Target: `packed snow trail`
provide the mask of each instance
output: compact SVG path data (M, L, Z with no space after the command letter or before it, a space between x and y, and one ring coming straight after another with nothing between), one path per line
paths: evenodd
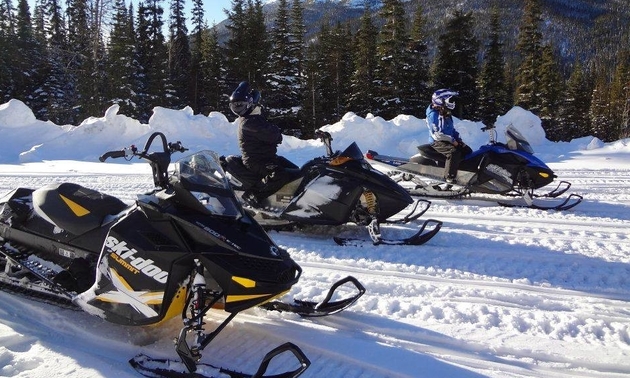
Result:
M630 170L558 170L557 175L574 183L571 189L585 196L582 204L566 212L499 207L483 200L432 200L431 208L419 221L432 217L445 222L439 234L423 246L336 246L332 235L366 236L364 227L349 225L338 228L312 227L294 232L268 232L304 269L303 275L284 300L299 298L321 300L332 282L351 274L366 287L366 293L355 305L341 313L326 318L304 319L296 315L252 309L238 315L206 350L202 361L253 372L266 351L289 340L302 348L313 363L303 377L415 377L624 377L630 374L630 198ZM79 311L63 309L0 292L0 376L47 377L46 371L89 377L138 377L126 361L141 351L154 357L177 358L171 341L182 325L178 317L160 328L120 327ZM19 186L38 187L51 182L70 181L111 194L129 202L152 187L151 174L123 171L119 174L67 172L63 174L30 173L0 174L0 194ZM412 226L384 226L384 231L394 235L407 233ZM207 318L209 326L220 323L224 313L214 312Z

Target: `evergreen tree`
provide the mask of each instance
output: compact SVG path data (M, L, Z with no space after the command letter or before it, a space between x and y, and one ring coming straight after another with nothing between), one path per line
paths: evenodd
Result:
M353 59L354 65L354 69L351 80L351 95L349 100L350 110L361 116L365 116L375 108L376 103L372 95L377 92L377 84L375 76L377 61L374 51L376 50L377 42L377 30L374 24L371 9L367 2L364 11L360 21L360 26L355 35L353 46L354 46L354 54Z
M502 50L503 46L501 39L500 12L498 6L494 5L491 15L489 41L478 82L479 94L478 118L485 124L489 126L494 124L498 116L505 114L510 108L512 104L511 98L508 91L504 69L505 63Z
M538 96L540 88L539 75L540 64L542 57L542 34L540 30L540 25L542 20L540 0L525 0L524 16L521 24L518 38L517 49L522 59L517 72L518 72L516 79L517 83L515 103L520 106L535 113L539 113L541 106L541 101Z
M337 122L341 119L347 110L347 102L350 79L351 77L351 57L344 43L348 38L349 31L345 29L339 22L334 28L323 28L320 36L319 73L320 83L318 88L320 107L322 114L319 121L325 124Z
M378 36L377 55L377 64L375 73L378 84L376 88L376 100L379 106L374 113L387 119L391 119L407 110L406 99L410 96L409 85L409 77L411 69L411 56L408 48L410 43L403 5L400 0L384 0L379 13L384 21Z
M621 139L629 136L630 114L630 50L624 49L618 55L618 62L612 80L610 94L611 119L613 126L617 129L616 136L612 136L613 139Z
M475 119L478 95L476 85L478 67L477 56L479 43L474 34L473 29L474 21L472 13L464 13L460 11L455 11L445 25L444 33L438 37L438 49L433 68L433 83L435 88L449 88L457 90L460 94L454 114L457 118Z
M170 33L170 40L168 46L168 63L170 84L174 90L170 94L168 102L171 107L182 108L189 104L189 100L193 95L189 88L191 88L191 80L190 76L191 60L190 42L188 36L188 32L186 24L186 19L184 15L184 0L171 0L170 15L170 23L169 27Z
M44 80L45 74L43 71L45 54L44 47L36 38L33 30L28 2L27 0L19 0L18 5L18 11L16 19L16 34L15 49L20 52L18 59L13 62L11 66L17 74L12 76L17 80L15 91L12 97L20 99L26 103L36 114L43 105L37 101L37 92Z
M590 92L589 87L583 66L577 61L567 83L566 95L560 109L559 121L560 125L555 135L558 141L567 141L589 135L590 131L590 127L588 113L590 106Z
M418 0L412 23L409 48L411 63L407 86L409 90L408 96L406 102L406 109L403 110L404 114L413 115L420 118L424 118L426 105L429 92L429 82L430 76L429 69L428 46L428 37L426 33L426 25L427 21L425 17L421 1Z
M230 93L233 89L228 87L224 78L225 65L224 55L218 40L218 32L215 24L213 28L206 28L202 31L201 40L201 58L200 62L201 82L201 112L205 114L211 111L218 111L227 114L231 114L225 93Z
M294 86L296 95L295 99L299 105L297 109L298 124L296 126L300 128L302 136L309 131L305 130L304 113L302 106L304 99L303 97L306 85L305 82L305 50L306 48L305 43L306 27L304 21L304 12L302 0L293 0L292 2L290 18L291 22L289 27L290 31L289 49L290 53L294 58L293 64L295 68L296 75L294 79Z
M612 122L611 108L609 103L610 95L610 86L605 70L596 75L594 87L591 98L591 106L589 110L590 122L592 127L590 135L592 135L600 139L605 142L609 142L613 140L613 131L615 127Z
M558 130L560 125L557 119L559 115L559 109L562 103L564 94L564 85L563 80L559 72L558 64L552 48L549 44L543 47L539 76L539 83L540 87L539 91L540 105L539 115L541 119L542 125L548 139L554 141L559 141L562 132Z
M136 94L138 109L138 119L142 122L148 122L155 106L169 106L168 95L173 92L168 79L168 55L162 30L163 24L162 18L163 10L159 0L146 0L148 1L139 5L138 14L137 38L138 60L140 68L138 87Z
M108 80L108 99L110 103L119 105L119 113L134 117L138 114L134 101L134 91L137 86L133 84L137 80L136 75L139 68L136 64L135 42L135 38L132 14L127 8L124 0L117 0L115 4L115 10L112 28L108 45L108 54L107 58L106 69Z
M207 105L204 94L203 79L201 75L201 60L202 38L202 34L207 27L204 20L203 0L193 0L192 17L191 22L193 26L192 35L191 53L190 74L190 105L193 109L195 113L201 112Z
M247 48L248 44L249 32L247 29L246 10L245 0L232 0L232 6L231 11L226 12L228 23L225 25L229 33L229 37L225 44L226 52L226 61L228 69L228 81L236 86L239 82L244 80L251 81L253 78L249 72L248 57L249 52Z
M271 40L272 48L269 60L269 71L266 77L266 87L271 89L266 93L264 101L269 119L281 128L285 133L289 130L296 128L297 114L294 109L300 104L295 84L298 74L295 62L296 58L292 55L289 14L287 0L279 0L274 25L271 30Z
M248 81L260 90L264 90L264 74L270 52L270 44L267 39L267 33L262 8L262 4L260 0L253 1L249 0L245 4L245 0L232 0L232 11L227 12L229 36L225 46L228 71L228 83L234 87L241 81Z
M42 4L46 41L48 42L47 71L46 81L43 83L40 95L40 99L44 99L45 105L38 117L44 120L50 120L57 124L65 124L73 122L72 109L75 104L69 98L68 94L74 90L73 84L74 80L67 68L69 51L66 36L66 29L61 7L58 0L43 0Z
M77 123L89 116L92 109L90 105L93 100L94 92L94 85L92 73L94 67L96 63L91 60L92 56L91 51L90 24L88 20L88 13L87 2L84 0L69 0L66 7L67 23L67 32L68 60L67 69L69 70L68 80L69 78L68 87L64 97L73 104L74 113L72 116L72 122Z
M0 101L5 102L12 98L18 90L15 75L14 64L17 59L18 53L15 47L15 23L13 19L13 8L10 1L4 0L0 2L0 48L2 52L0 55Z
M248 4L246 28L248 33L246 48L248 52L248 69L250 80L262 90L266 89L264 77L267 69L269 56L271 55L271 45L268 39L268 33L265 24L265 16L263 10L262 0L249 0Z

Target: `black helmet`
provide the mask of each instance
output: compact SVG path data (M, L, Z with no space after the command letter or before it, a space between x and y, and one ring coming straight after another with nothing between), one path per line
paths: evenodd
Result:
M248 82L242 81L234 91L230 97L230 108L233 113L239 116L243 116L247 115L257 106L260 99L260 92L257 90L253 90Z

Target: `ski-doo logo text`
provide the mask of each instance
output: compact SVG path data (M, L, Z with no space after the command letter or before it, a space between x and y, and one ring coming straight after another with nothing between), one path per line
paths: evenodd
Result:
M152 278L160 283L167 283L168 273L153 265L154 261L150 259L145 259L134 255L138 252L133 248L128 248L126 241L121 241L110 235L105 242L105 246L110 253L110 257L134 274L141 272L147 276Z

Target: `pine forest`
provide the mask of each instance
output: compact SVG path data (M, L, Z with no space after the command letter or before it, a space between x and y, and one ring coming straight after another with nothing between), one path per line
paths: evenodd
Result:
M32 10L27 0L4 0L0 1L0 103L19 98L32 109L38 119L74 126L90 116L101 116L112 104L118 104L120 113L147 123L155 106L178 109L190 106L197 115L217 111L234 118L228 107L228 96L240 81L248 81L260 91L268 117L288 134L310 139L317 127L336 122L348 112L391 119L402 113L423 118L433 90L449 87L460 92L454 116L491 124L513 106L520 106L540 116L548 139L562 142L592 134L605 142L630 137L630 0L587 1L539 0L491 0L427 2L420 0L367 2L353 13L321 11L325 4L307 0L281 0L263 6L262 0L232 0L223 23L209 26L204 17L204 0L167 0L142 0L135 4L121 0L37 0Z

